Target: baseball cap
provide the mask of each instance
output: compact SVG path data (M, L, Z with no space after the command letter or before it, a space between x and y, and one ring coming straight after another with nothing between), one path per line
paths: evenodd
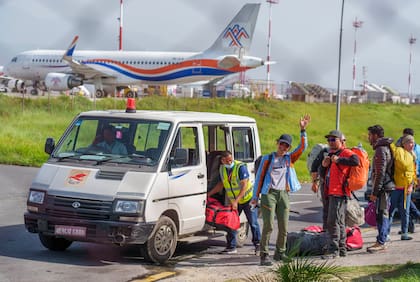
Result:
M292 137L290 135L286 134L283 134L277 139L277 143L283 142L289 145L290 147L292 143Z
M341 139L343 139L343 133L342 135L341 131L337 130L334 130L330 131L326 136L325 134L325 138L331 137L335 137Z

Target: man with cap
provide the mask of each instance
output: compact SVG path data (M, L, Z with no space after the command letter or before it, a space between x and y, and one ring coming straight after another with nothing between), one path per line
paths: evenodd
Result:
M322 258L334 258L338 256L347 256L346 244L345 215L347 204L347 200L350 196L350 191L346 188L348 175L351 167L359 165L359 159L357 155L345 147L343 134L338 130L331 130L325 137L327 140L329 147L328 155L322 160L322 167L326 169L324 183L326 193L328 197L327 229L329 237L329 244L326 253Z
M254 185L254 194L250 205L256 205L261 195L261 209L263 221L263 225L261 241L260 262L261 265L272 265L269 255L269 250L268 248L270 236L273 229L275 216L277 217L278 231L274 260L279 261L288 261L289 259L286 254L286 244L290 205L289 198L290 183L294 181L298 181L295 174L287 173L293 165L299 158L307 146L307 137L305 129L310 122L310 115L307 114L300 119L300 143L291 153L292 137L288 134L282 134L277 140L277 150L267 155L263 155L258 169Z

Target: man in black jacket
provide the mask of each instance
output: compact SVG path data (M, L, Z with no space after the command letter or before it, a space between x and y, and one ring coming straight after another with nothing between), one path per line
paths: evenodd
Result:
M386 249L386 243L389 232L389 213L388 209L390 204L390 192L394 187L392 180L392 173L393 159L389 145L393 142L393 138L384 138L384 129L379 125L375 125L368 128L368 135L369 141L374 150L374 155L372 163L372 193L370 197L371 201L375 202L376 208L376 215L378 235L375 244L367 248L367 252L378 252Z

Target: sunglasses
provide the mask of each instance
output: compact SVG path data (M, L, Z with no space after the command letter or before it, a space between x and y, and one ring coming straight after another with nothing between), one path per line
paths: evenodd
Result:
M282 145L288 147L289 147L289 144L285 142L280 142L277 144Z
M330 142L335 142L337 138L327 138L327 141Z

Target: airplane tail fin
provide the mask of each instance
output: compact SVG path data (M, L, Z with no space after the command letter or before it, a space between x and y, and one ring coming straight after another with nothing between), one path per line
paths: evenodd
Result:
M228 25L219 36L210 48L203 53L222 54L239 54L243 55L248 53L252 40L260 6L260 4L245 4L242 8Z

